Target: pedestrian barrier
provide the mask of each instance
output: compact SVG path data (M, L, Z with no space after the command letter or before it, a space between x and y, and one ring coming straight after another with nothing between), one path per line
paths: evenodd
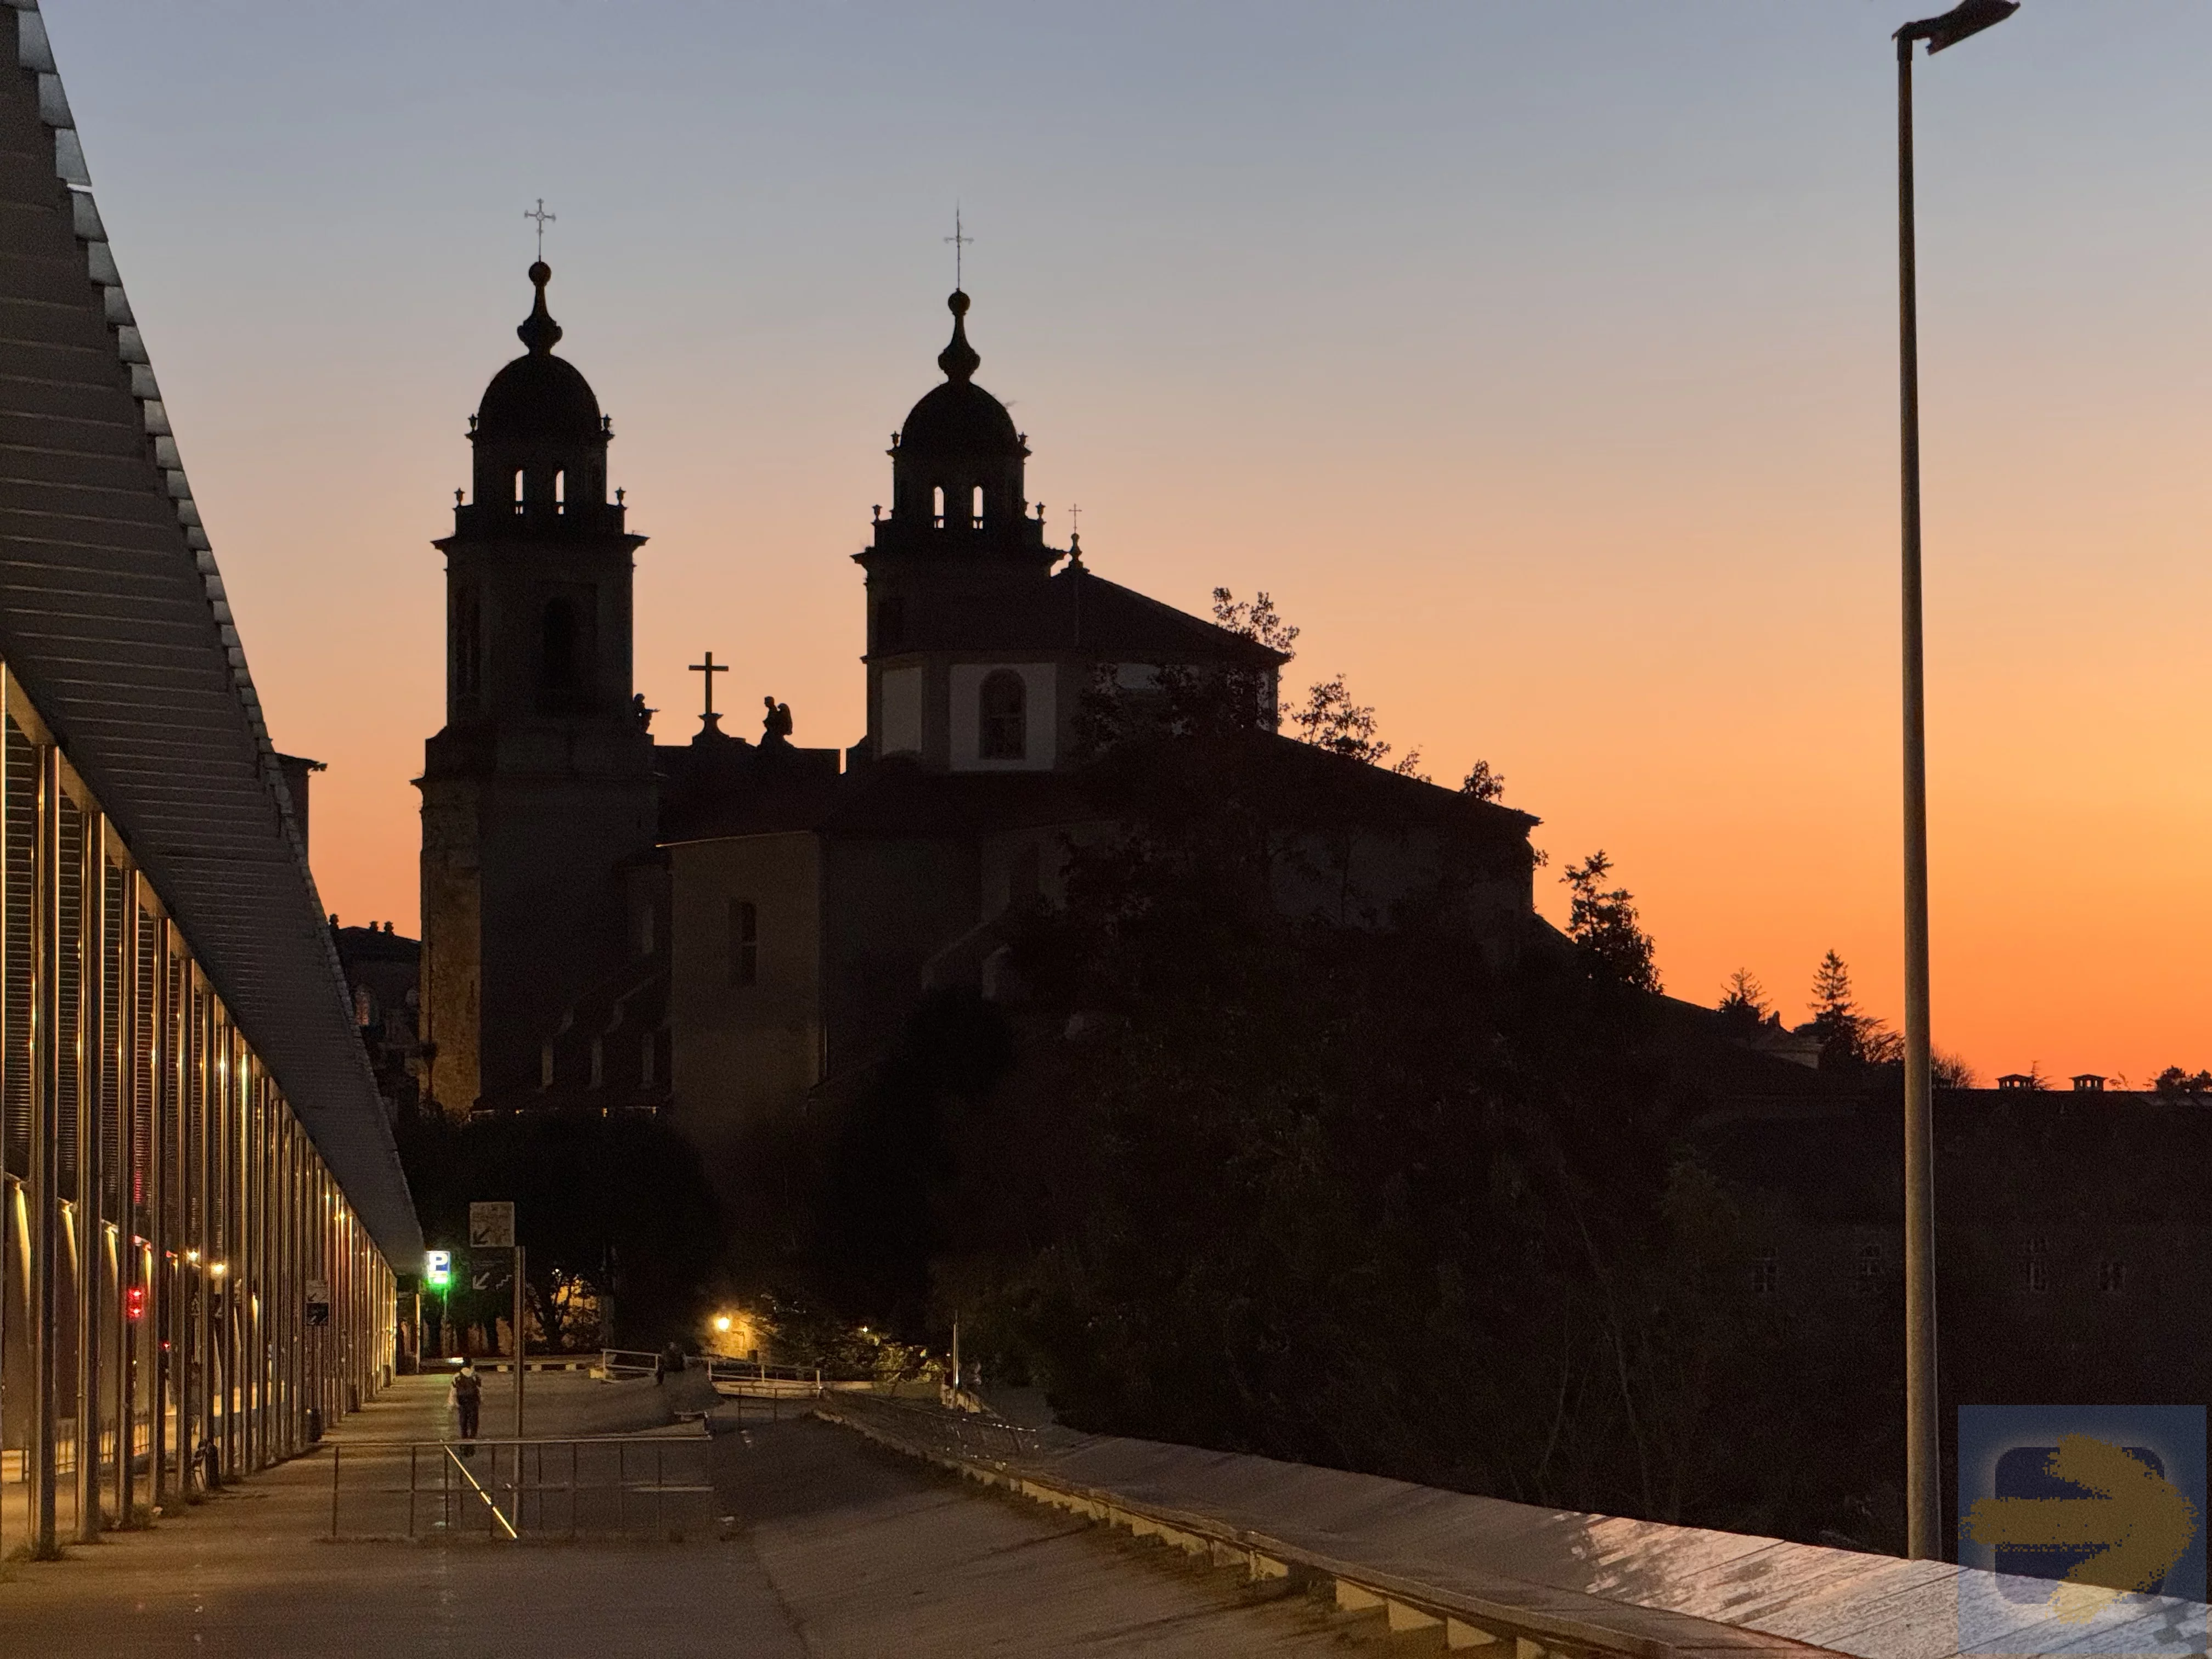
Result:
M753 1361L707 1356L704 1361L710 1382L725 1396L819 1398L825 1388L820 1369L767 1364Z
M655 1352L608 1348L602 1351L599 1369L600 1376L606 1379L659 1376L663 1364L662 1356Z
M331 1538L482 1539L501 1543L535 1538L621 1537L676 1541L713 1536L715 1514L707 1463L708 1440L704 1431L686 1434L548 1438L331 1443Z

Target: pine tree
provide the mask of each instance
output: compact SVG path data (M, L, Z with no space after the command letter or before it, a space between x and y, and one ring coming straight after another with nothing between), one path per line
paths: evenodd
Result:
M1716 1011L1733 1027L1745 1032L1753 1030L1765 1021L1771 1012L1761 983L1747 969L1740 968L1730 974Z
M1812 1003L1814 1030L1821 1042L1821 1064L1844 1066L1889 1064L1901 1059L1902 1040L1881 1020L1863 1012L1855 1002L1848 966L1833 949L1829 950L1816 969Z
M1570 867L1562 878L1571 888L1571 900L1567 933L1602 970L1634 988L1656 994L1662 988L1651 938L1641 929L1631 892L1624 888L1601 890L1600 884L1613 866L1601 848L1591 854L1582 865Z

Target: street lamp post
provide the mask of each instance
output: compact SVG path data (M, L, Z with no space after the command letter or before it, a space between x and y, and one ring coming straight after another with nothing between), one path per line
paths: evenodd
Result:
M1937 1386L1923 607L1911 58L1915 43L1925 40L1932 54L2003 20L2018 9L2019 0L1966 0L1942 15L1907 25L1897 31L1900 392L1905 900L1905 1267L1906 1317L1907 1510L1908 1556L1917 1559L1941 1559L1943 1546Z

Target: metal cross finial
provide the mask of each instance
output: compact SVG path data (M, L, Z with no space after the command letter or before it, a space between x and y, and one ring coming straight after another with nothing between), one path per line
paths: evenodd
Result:
M726 665L716 665L710 652L706 652L702 664L688 665L690 672L700 672L704 677L705 692L702 718L711 720L714 714L712 695L714 673L731 672Z
M976 240L964 235L960 207L956 204L956 231L954 236L942 240L956 247L956 289L963 289L963 260L964 246Z
M537 222L537 252L539 262L543 260L543 240L545 225L556 220L557 216L545 210L541 197L533 210L526 210L522 216Z

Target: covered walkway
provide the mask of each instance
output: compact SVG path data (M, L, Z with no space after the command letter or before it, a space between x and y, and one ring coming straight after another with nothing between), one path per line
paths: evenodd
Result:
M412 1263L421 1242L392 1134L353 1022L291 797L118 266L35 0L0 0L0 1548L49 1553L280 1460L380 1387L393 1366L395 1262Z

